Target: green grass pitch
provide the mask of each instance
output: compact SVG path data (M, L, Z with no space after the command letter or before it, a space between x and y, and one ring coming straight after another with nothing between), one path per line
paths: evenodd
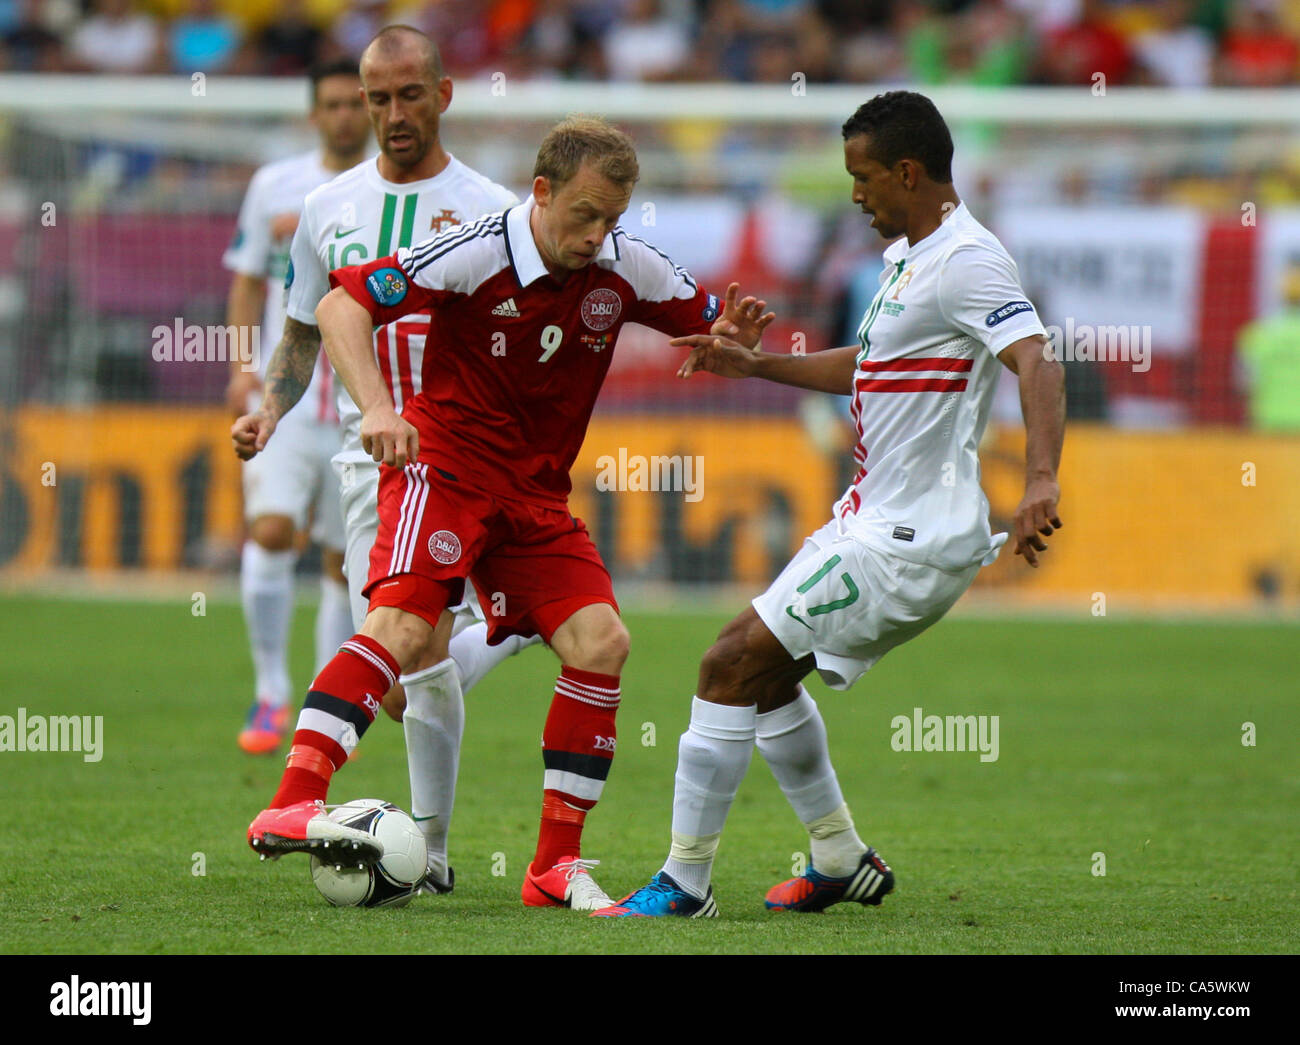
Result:
M452 846L457 891L396 910L333 910L316 894L301 856L260 864L244 842L246 825L272 794L282 761L244 756L233 743L249 698L249 664L237 605L211 604L196 618L189 604L85 602L0 597L2 715L103 715L104 758L89 764L77 753L0 752L5 824L0 836L0 951L8 953L1273 953L1294 951L1298 933L1297 817L1300 788L1297 628L1284 624L950 618L888 657L847 695L812 686L823 710L839 775L862 835L893 864L899 885L880 909L841 904L820 916L772 915L761 904L766 888L789 875L807 838L756 755L724 833L713 882L722 917L712 921L594 920L569 911L523 909L518 888L535 839L541 783L540 734L556 667L549 651L532 648L499 669L467 697L467 725ZM618 755L602 802L589 819L584 855L602 860L596 878L616 897L644 883L666 855L677 739L686 724L699 658L725 617L629 614L634 651L625 672ZM920 706L926 714L999 716L999 759L983 763L974 752L895 752L890 719ZM400 727L382 717L362 741L360 758L337 776L331 798L409 799ZM310 669L310 614L302 611L293 637L295 681L305 687Z

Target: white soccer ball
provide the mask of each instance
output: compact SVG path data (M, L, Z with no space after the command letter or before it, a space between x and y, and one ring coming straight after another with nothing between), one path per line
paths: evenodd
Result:
M408 903L427 874L427 851L424 837L413 819L404 811L391 803L375 799L358 799L330 810L327 816L336 823L367 832L379 841L383 849L383 858L371 867L339 866L313 854L310 861L312 880L323 897L334 906L399 907Z

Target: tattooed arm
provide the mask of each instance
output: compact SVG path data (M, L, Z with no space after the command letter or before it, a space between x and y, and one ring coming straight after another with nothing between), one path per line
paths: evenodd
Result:
M278 422L301 398L311 381L320 351L321 339L318 327L286 317L283 335L268 364L261 406L256 412L242 416L233 425L231 434L236 454L242 459L249 460L263 449L273 433Z

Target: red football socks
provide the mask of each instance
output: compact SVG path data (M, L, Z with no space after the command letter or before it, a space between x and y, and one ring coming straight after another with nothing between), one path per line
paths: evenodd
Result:
M554 696L543 733L544 785L542 814L536 853L530 870L535 874L543 873L562 858L580 855L581 834L586 814L599 800L613 758L616 740L615 717L620 699L619 678L565 666L557 680Z
M332 774L344 764L380 708L383 695L396 683L401 668L384 647L374 639L358 634L343 644L337 654L322 670L313 683L300 713L285 772L269 808L278 808L308 800L325 799Z

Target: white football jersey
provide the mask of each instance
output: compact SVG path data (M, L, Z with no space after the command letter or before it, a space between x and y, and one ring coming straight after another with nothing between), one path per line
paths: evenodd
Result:
M439 174L426 180L399 184L385 180L378 171L377 158L366 161L309 194L292 244L287 313L298 321L315 325L315 308L329 290L328 273L334 269L360 264L393 254L457 224L513 207L519 200L509 191L453 158ZM429 313L413 314L374 330L376 361L391 390L399 414L407 400L421 390L421 370ZM360 444L360 412L338 380L338 412L344 427L342 460L369 461Z
M260 337L259 375L264 378L268 362L283 333L285 314L285 290L293 231L277 236L273 224L290 216L298 218L308 193L332 179L335 173L323 166L321 153L317 150L264 165L254 174L242 204L234 237L222 259L226 269L266 279L266 301ZM318 367L302 401L312 404L312 416L320 420L334 420L335 410L331 394L332 376L327 365Z
M833 509L843 528L903 558L951 570L992 562L1008 535L992 536L988 522L989 503L982 489L977 448L985 428L1001 367L997 354L1019 339L1047 333L1021 287L1016 265L996 237L972 217L963 203L933 233L912 245L903 237L885 250L881 286L861 322L851 410L860 437L854 452L860 471Z

